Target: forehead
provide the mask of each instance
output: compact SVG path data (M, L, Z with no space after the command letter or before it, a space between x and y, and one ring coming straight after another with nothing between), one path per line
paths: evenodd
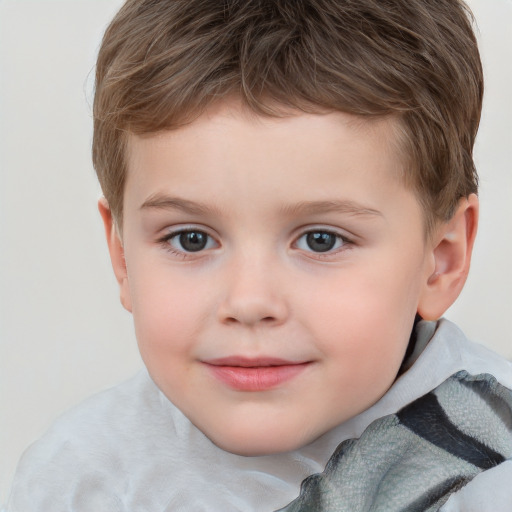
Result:
M145 146L155 153L169 152L174 141L176 153L180 153L183 145L206 144L209 151L229 149L229 141L234 140L230 148L234 153L241 142L245 148L260 144L269 148L275 145L281 149L276 152L289 157L287 150L294 146L299 147L307 140L307 150L313 156L319 156L326 150L341 146L349 134L353 142L357 140L367 145L368 153L378 152L396 159L397 176L402 174L403 167L401 145L402 133L400 120L395 116L364 117L337 111L328 111L319 107L311 112L303 112L285 107L273 106L271 108L275 115L260 115L236 98L230 98L213 104L190 122L186 122L173 128L156 133L138 134L129 133L127 139L127 151L129 168L133 169L133 159L138 157L139 150ZM347 146L344 151L351 151Z
M128 142L128 171L125 200L131 200L135 194L140 205L156 195L180 195L193 200L206 193L211 202L221 202L230 197L233 207L239 201L252 202L254 193L263 188L267 197L283 204L310 200L325 201L341 198L363 204L374 197L376 202L384 189L390 195L405 193L402 177L404 165L396 135L397 120L391 117L367 119L339 112L313 114L284 111L282 117L261 116L235 102L217 104L192 122L177 129L144 136L130 135Z

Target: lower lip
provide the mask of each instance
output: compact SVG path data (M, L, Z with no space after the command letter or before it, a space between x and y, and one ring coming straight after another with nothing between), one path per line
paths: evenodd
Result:
M208 364L209 369L215 377L235 390L244 391L263 391L273 389L294 378L303 372L308 367L310 363L301 364L270 366L253 367L231 366L214 365Z

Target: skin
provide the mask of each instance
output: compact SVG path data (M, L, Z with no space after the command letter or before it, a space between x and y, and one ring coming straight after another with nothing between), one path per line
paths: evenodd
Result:
M452 221L439 225L433 237L425 237L423 212L413 192L400 183L401 158L392 141L393 119L365 122L343 113L297 114L279 119L258 117L232 101L212 108L191 124L177 130L141 137L130 135L121 240L105 200L99 201L123 305L132 312L141 355L155 383L182 412L219 447L241 455L257 455L288 451L306 445L339 424L371 406L389 389L396 377L406 349L416 312L427 318L438 318L459 294L467 275L479 204L475 196L462 200ZM315 233L326 241L327 250L322 252L311 241ZM201 250L188 251L187 236L191 236ZM219 359L237 357L217 371ZM268 358L280 359L276 369L268 369ZM204 248L196 242L199 235L207 242Z

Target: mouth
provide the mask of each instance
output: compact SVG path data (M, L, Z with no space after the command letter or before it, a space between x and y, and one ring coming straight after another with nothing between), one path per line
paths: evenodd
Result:
M233 389L239 391L263 391L273 389L298 376L310 366L313 362L297 362L274 358L262 357L264 358L248 358L236 356L234 357L223 358L206 361L204 363L212 375L224 384Z

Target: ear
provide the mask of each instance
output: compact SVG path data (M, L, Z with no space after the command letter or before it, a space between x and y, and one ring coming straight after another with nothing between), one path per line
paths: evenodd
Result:
M103 221L108 246L113 269L120 288L120 300L125 309L131 312L132 308L130 292L123 246L116 224L106 199L103 196L98 202L98 208Z
M444 313L453 303L461 292L466 280L469 270L472 251L477 229L479 205L478 198L474 193L467 198L461 199L454 215L449 221L440 225L433 239L432 253L434 262L434 271L427 277L418 306L418 313L424 320L435 320L441 317Z

